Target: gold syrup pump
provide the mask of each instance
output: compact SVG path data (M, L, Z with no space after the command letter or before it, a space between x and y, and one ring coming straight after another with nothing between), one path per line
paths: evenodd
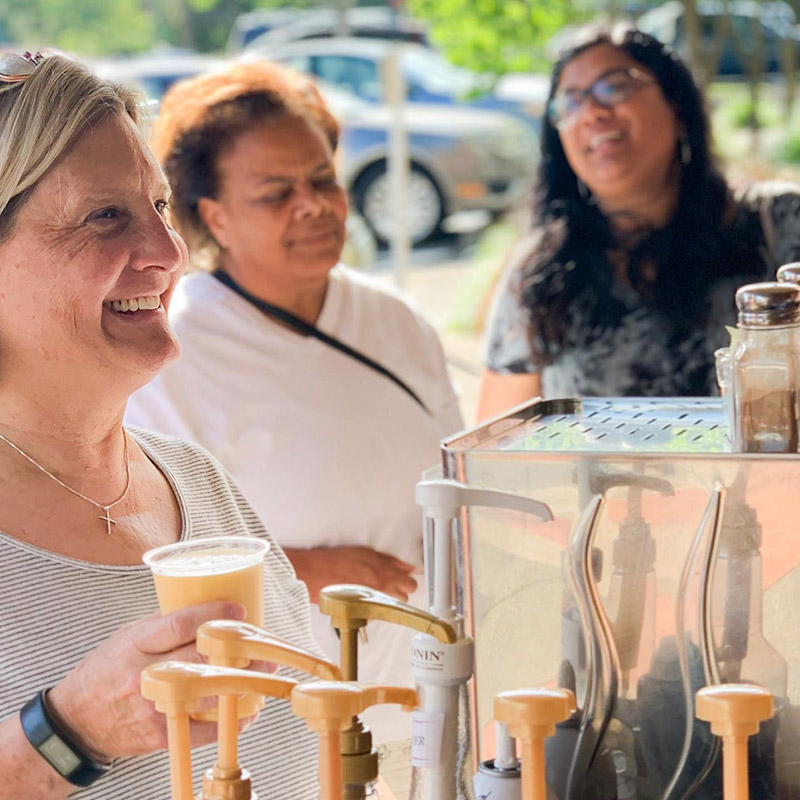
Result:
M245 668L251 660L271 661L280 665L294 667L317 677L328 680L342 680L338 667L274 636L267 631L249 623L229 620L206 622L197 632L197 649L212 665L239 668ZM222 725L233 726L238 718L254 714L264 705L261 697L240 698L230 697L220 697L218 711L195 714L195 718L207 721L221 721Z
M373 705L397 703L401 705L404 711L412 711L418 705L418 695L414 689L400 687L363 685L354 683L321 681L295 685L291 695L292 712L306 721L307 727L319 735L319 766L320 800L344 800L341 734L351 726L354 717Z
M494 715L496 720L508 726L510 734L520 743L522 759L521 774L522 800L547 800L547 788L545 778L545 761L544 740L555 733L556 724L569 718L574 712L576 707L574 695L569 689L527 689L503 692L497 695L494 702Z
M246 666L251 660L269 661L283 666L292 667L324 680L333 681L343 681L342 673L337 665L316 656L275 636L267 631L249 623L231 620L217 620L205 623L198 628L196 642L198 652L207 658L210 663L217 666L238 667Z
M458 638L456 632L450 624L433 615L376 590L361 586L344 584L326 587L320 592L319 609L331 618L331 623L340 638L340 662L345 681L358 681L358 635L370 620L379 620L403 626L432 636L441 642L452 643ZM345 800L363 800L378 778L378 755L372 745L372 733L355 715L350 726L344 731L341 738Z
M154 702L157 710L166 715L171 776L172 800L193 800L193 789L189 717L198 712L202 698L214 696L229 696L236 699L239 694L288 698L296 685L295 681L266 674L211 665L174 662L163 662L146 667L141 676L141 689L143 697ZM204 774L201 800L258 800L252 789L249 772L238 765L238 727L235 717L232 726L226 724L221 716L218 728L218 748L217 763Z
M696 714L699 719L710 722L712 733L723 738L723 800L749 800L748 755L748 738L758 733L760 723L771 718L774 712L773 696L766 688L753 684L736 684L731 683L705 687L696 693Z
M275 636L267 631L249 623L231 620L218 620L205 623L197 629L196 646L199 653L207 658L210 664L222 667L234 668L247 666L251 660L268 661L283 666L292 667L324 680L339 681L343 680L341 670L334 664ZM237 721L230 706L230 699L221 696L219 700L219 715L220 725L227 724L228 729L236 730ZM228 795L222 793L223 775L217 777L219 795L211 794L202 800L220 799L228 800ZM248 704L240 699L238 705L240 709ZM235 747L235 740L228 736L223 741L232 742ZM235 704L238 699L232 698Z

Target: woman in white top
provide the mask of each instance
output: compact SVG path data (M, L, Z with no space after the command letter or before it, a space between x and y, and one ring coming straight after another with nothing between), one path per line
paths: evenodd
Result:
M191 272L179 285L170 316L183 350L179 360L132 399L128 418L137 424L193 439L217 455L288 555L314 602L323 586L341 582L365 584L421 606L425 602L415 576L421 569L421 517L414 501L414 486L424 469L439 463L439 439L461 428L461 417L435 331L396 294L339 264L347 209L345 193L336 176L334 155L340 130L310 81L267 62L252 62L180 83L165 96L153 144L173 189L172 218L189 245L192 262L207 269ZM360 677L375 682L410 682L408 633L376 624L369 626L369 643L361 648ZM313 630L332 658L339 654L327 620L316 614ZM369 365L317 335L319 331L367 357ZM375 727L379 738L400 738L398 730Z
M178 355L178 345L168 323L167 310L186 261L186 247L165 218L170 188L136 126L137 106L129 93L93 76L83 65L64 56L0 55L0 341L0 771L1 800L55 800L69 796L120 800L165 797L170 784L164 718L138 693L141 670L151 662L199 659L193 643L198 625L213 618L242 618L244 609L225 601L194 606L161 618L150 573L140 560L151 547L213 532L267 536L263 526L218 463L198 448L163 436L122 428L127 397ZM272 703L242 739L242 762L252 770L258 791L274 799L316 798L314 741L283 703ZM276 546L265 564L265 617L272 630L301 646L312 647L306 591ZM205 746L215 738L215 725L192 722L193 743ZM211 751L195 755L195 763L210 766ZM291 759L282 755L287 741L292 743Z

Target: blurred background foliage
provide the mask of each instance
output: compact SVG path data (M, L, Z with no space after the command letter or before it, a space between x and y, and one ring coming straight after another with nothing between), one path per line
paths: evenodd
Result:
M337 5L337 0L325 3L314 0L0 0L0 26L7 41L50 45L91 55L105 55L145 51L157 44L188 47L202 51L217 51L223 49L233 21L239 14L260 8L326 6ZM546 66L545 44L563 25L583 19L603 7L612 13L620 8L616 2L600 3L589 0L408 0L404 10L430 23L433 40L457 63L469 64L474 69L496 72L523 70ZM378 0L351 3L347 0L338 0L339 5L384 5Z
M9 41L35 45L44 44L89 55L110 55L142 52L157 46L178 46L204 51L218 51L224 48L233 21L239 14L259 8L295 6L302 7L311 4L300 0L0 0L0 23L5 38Z
M263 8L336 7L343 11L355 5L389 5L428 24L430 42L455 63L495 75L511 72L547 72L565 30L589 19L639 18L644 13L678 6L682 21L682 53L689 61L700 82L708 88L718 149L735 170L740 155L760 156L762 160L791 164L800 162L800 116L795 101L800 51L800 0L106 0L0 0L0 38L13 46L29 48L52 46L89 57L130 54L158 49L180 48L202 52L223 52L235 19L243 13ZM776 55L768 56L762 23L789 10L792 31L780 40L787 45ZM725 48L732 46L742 67L735 79L718 80ZM745 5L750 9L749 23L737 26L737 16ZM765 74L764 64L767 57L776 57L778 63ZM708 7L723 9L709 22Z
M432 40L456 63L481 71L497 73L520 71L546 70L550 62L544 49L547 43L563 26L587 19L591 13L585 5L568 0L408 0L407 6L412 15L430 22Z

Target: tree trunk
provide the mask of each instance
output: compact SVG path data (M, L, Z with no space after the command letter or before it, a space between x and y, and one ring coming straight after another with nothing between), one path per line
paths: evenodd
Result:
M725 39L729 32L729 20L726 14L717 15L714 19L711 38L704 39L703 28L703 22L696 6L696 0L683 0L685 29L685 33L688 47L688 58L690 67L702 90L705 91L712 80L716 77Z
M781 43L781 67L784 80L784 121L787 131L791 123L791 119L797 91L797 74L798 64L797 49L793 38L787 36ZM792 7L796 17L800 8L800 0L794 0Z
M700 21L696 7L695 0L683 0L684 10L685 31L688 50L688 61L691 70L704 87L711 79L705 73L705 66L701 46L701 34Z
M763 31L759 16L754 16L750 20L748 42L742 41L736 36L736 31L731 28L731 40L739 58L745 68L748 86L749 104L750 111L749 118L749 125L751 137L750 148L752 153L756 154L759 148L760 128L760 120L759 116L761 85L766 66L766 52Z
M334 3L336 10L336 35L342 37L346 37L350 35L349 14L349 10L354 4L354 0L338 0Z
M146 9L157 19L163 20L169 28L173 31L179 45L191 49L196 49L196 43L191 18L191 13L185 0L145 0L144 4Z

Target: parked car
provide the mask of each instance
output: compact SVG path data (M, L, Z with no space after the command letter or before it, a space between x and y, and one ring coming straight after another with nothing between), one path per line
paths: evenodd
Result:
M446 217L462 211L484 210L494 214L502 213L518 200L538 159L535 138L526 126L508 115L486 110L420 104L406 107L404 121L408 132L412 174L409 189L410 231L413 243L418 244L435 235ZM343 127L338 157L340 176L350 195L353 211L363 217L372 233L382 242L389 239L391 228L391 206L386 177L391 111L385 104L369 104L344 89L320 83L321 91ZM156 116L158 103L171 82L216 68L227 62L215 58L179 56L175 58L161 54L144 57L122 58L97 63L95 67L102 76L140 88L149 96ZM374 251L356 218L348 224L355 266L366 266Z
M401 69L406 82L409 103L460 105L504 111L520 118L538 132L541 116L540 108L499 96L492 88L491 77L454 65L434 49L411 43L398 45L387 40L346 37L336 37L274 44L267 38L256 39L245 49L245 57L264 57L285 64L328 83L342 87L368 102L377 103L383 100L381 66L392 48L398 48Z
M526 125L508 115L490 110L441 106L433 104L406 104L403 120L408 135L411 170L408 204L410 235L415 245L437 234L446 217L463 211L482 210L496 215L509 209L519 200L528 185L538 159L537 139ZM355 208L364 218L380 242L386 242L391 236L391 201L387 171L392 111L386 104L370 104L341 88L320 83L320 89L342 126L339 169Z
M228 39L228 52L236 55L258 38L265 44L312 38L323 38L337 35L340 16L338 9L260 9L243 14L236 18ZM357 7L346 10L349 36L378 38L427 44L426 24L391 8L385 7Z
M522 73L512 72L500 76L494 86L494 94L502 99L515 102L525 108L527 113L539 120L545 114L551 79L549 75L538 73Z
M705 54L710 53L714 43L720 18L728 13L731 32L722 41L717 71L720 76L739 76L747 73L747 64L739 51L747 57L754 45L753 24L760 26L764 47L763 71L768 72L781 71L781 48L786 41L796 50L800 50L800 33L792 7L784 2L757 2L753 0L699 0L695 6L700 19L701 47ZM684 57L688 59L688 46L683 3L679 0L670 0L665 4L643 14L637 21L637 27L669 45Z
M122 56L111 59L97 61L93 63L94 70L105 79L133 85L152 101L158 102L170 86L178 80L221 68L228 62L222 58L184 50L165 50L130 56Z

